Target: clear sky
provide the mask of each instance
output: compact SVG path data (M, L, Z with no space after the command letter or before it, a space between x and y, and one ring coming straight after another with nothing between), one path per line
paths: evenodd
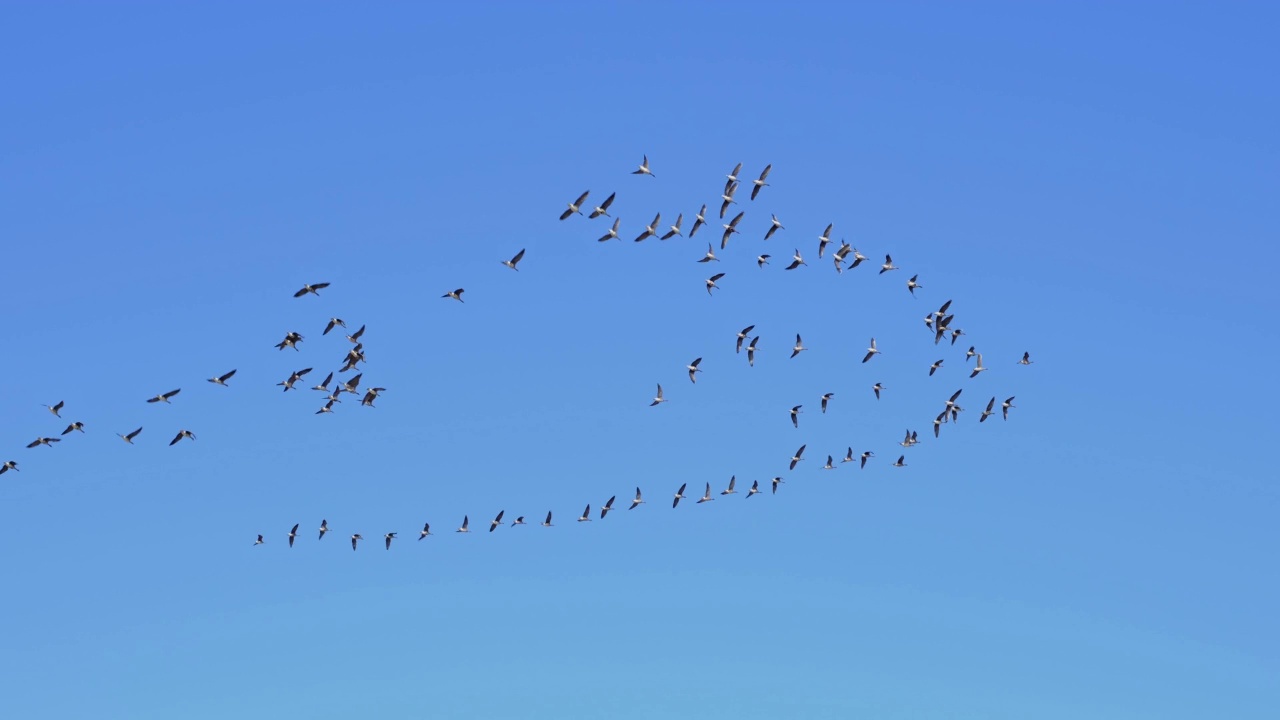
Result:
M0 383L0 458L20 465L0 479L0 716L16 718L518 717L703 718L1264 718L1280 707L1280 580L1276 560L1276 260L1280 109L1275 9L1263 3L831 3L790 10L787 3L22 3L0 5L0 234L5 382ZM690 224L738 161L749 178L772 162L771 183L754 203L740 190L741 233L720 253L718 216L692 239L631 241L655 213ZM315 416L322 394L274 385L307 366L306 389L337 368L350 343L321 329L332 315L366 327L363 385L388 388L372 410L348 395L333 415ZM557 215L585 189L595 201L614 191L623 242L597 243L609 221ZM826 224L872 260L840 276L815 254ZM966 338L936 348L921 319L948 298ZM733 352L734 333L752 323L762 340L755 368ZM957 388L966 411L935 440L930 421ZM877 453L865 470L820 467L848 447ZM1008 420L976 421L988 397L1018 397ZM890 467L906 427L921 434L903 469ZM705 481L718 493L735 474L740 493L697 506ZM499 509L535 524L484 532ZM988 371L970 381L963 350L981 349ZM745 498L747 486L784 476L778 494ZM51 449L24 445L85 422ZM272 347L290 330L306 336L297 352ZM320 297L291 297L305 283L324 282ZM620 508L602 521L594 510L614 494ZM656 178L629 174L647 153ZM687 481L691 498L672 510L670 496ZM498 264L525 247L518 273ZM181 387L171 406L144 399ZM770 212L786 226L765 244ZM809 450L793 472L786 462L802 442ZM715 240L720 263L695 263ZM226 389L204 379L237 368ZM810 265L782 270L797 247ZM903 269L877 276L885 252ZM872 335L884 354L860 363ZM671 402L648 407L658 381ZM637 485L650 502L624 509ZM796 332L810 350L789 359ZM683 368L703 357L696 386ZM710 299L703 280L726 272ZM466 513L476 533L452 533ZM133 447L115 437L143 426ZM462 286L465 304L439 297ZM167 444L184 427L198 439ZM64 401L61 420L40 407ZM786 410L803 403L798 430Z

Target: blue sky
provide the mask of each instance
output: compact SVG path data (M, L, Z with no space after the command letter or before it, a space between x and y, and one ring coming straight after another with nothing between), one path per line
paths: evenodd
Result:
M0 7L0 60L10 70L0 102L0 236L7 382L0 384L0 455L22 468L0 478L0 526L4 527L0 713L7 717L467 716L494 711L519 717L1268 718L1280 701L1274 522L1279 505L1268 444L1275 431L1273 280L1280 102L1274 83L1276 10L1261 4L911 3L807 7L650 3L457 6L304 4L8 3ZM718 217L693 240L630 242L656 212L691 219L738 161L751 178L772 162L771 183L754 202L714 270L694 262L718 234ZM307 388L337 366L350 344L320 330L332 315L367 326L364 384L389 388L372 410L347 399L332 416L314 416L321 394L274 387L296 369L314 366ZM740 486L785 475L779 494L669 507L675 487L721 489L732 474ZM596 243L607 221L557 215L585 189L595 201L615 190L624 243ZM826 223L874 261L839 277L815 249ZM935 348L920 319L948 298L967 339ZM650 503L584 524L573 518L639 485ZM967 411L935 441L929 422L956 388ZM819 469L848 446L878 454L864 471ZM557 524L482 531L497 511L539 519L550 508ZM733 353L734 333L752 323L762 338L755 368ZM991 396L1018 396L1009 421L976 419ZM87 428L51 449L23 446L76 420ZM904 427L921 433L903 468L891 468ZM982 349L989 371L970 381L962 351ZM291 329L306 336L297 353L272 348ZM305 282L332 282L320 297L291 298ZM682 366L701 355L703 372L691 386ZM708 299L702 280L722 270L721 290ZM629 174L645 153L657 178ZM764 244L771 211L787 228ZM181 386L171 407L143 402ZM807 459L791 473L786 460L804 442ZM796 247L811 266L781 270ZM874 274L887 251L903 271ZM203 382L236 367L229 389ZM859 363L871 335L884 355ZM498 264L524 247L518 274ZM657 381L671 402L648 408ZM65 400L62 422L39 407ZM114 437L143 426L134 448ZM199 439L167 447L181 427ZM796 332L810 350L788 359ZM465 286L465 305L438 297ZM465 513L478 533L453 534ZM439 536L414 540L425 520ZM799 430L786 414L804 403Z

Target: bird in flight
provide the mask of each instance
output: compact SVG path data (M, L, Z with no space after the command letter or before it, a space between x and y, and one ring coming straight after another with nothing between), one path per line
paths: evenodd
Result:
M650 407L656 406L667 401L664 396L663 390L661 385L657 383L657 394L651 403Z
M587 504L582 515L578 518L578 522L591 522L590 513L590 504Z
M295 291L294 298L299 298L309 293L318 296L318 290L326 288L331 284L327 282L320 283L303 285L305 286L296 292Z
M974 378L981 372L988 369L982 365L982 354L978 352L976 364L971 373L970 378Z
M169 444L171 447L184 438L190 438L193 442L196 438L194 434L189 430L183 429L173 438Z
M832 470L837 469L833 463L833 456L827 455L826 462L822 469L827 470Z
M1002 419L1007 421L1008 411L1011 408L1015 408L1012 402L1016 396L1011 396L1002 402Z
M620 223L620 218L615 218L615 219L611 228L604 236L598 238L598 242L605 242L611 239L622 240L618 234Z
M461 533L469 533L469 516L464 514L464 520L461 526L454 532Z
M148 403L155 403L160 402L169 403L170 399L180 393L180 388L156 396L147 400Z
M744 211L738 213L729 223L721 225L724 229L721 246L722 250L726 248L728 239L732 234L741 232L737 228L745 213Z
M753 367L754 361L754 354L757 347L757 343L759 339L759 336L754 336L750 342L747 349L747 356L749 364L749 367Z
M680 487L674 495L672 507L674 508L678 505L679 501L685 497L684 493L687 485L686 483L680 486Z
M738 181L731 181L726 183L726 187L721 197L722 203L719 215L720 219L723 219L729 206L736 203L734 196L738 187Z
M767 241L775 234L777 230L785 228L775 215L771 214L771 226L767 231L764 240Z
M987 417L994 414L993 408L996 401L996 397L992 396L982 413L979 419L980 423L985 421Z
M515 521L512 522L511 526L524 525L528 524L525 521L524 516L518 516Z
M762 188L769 184L765 181L771 170L771 163L764 168L764 169L758 179L753 180L753 186L751 196L751 200L757 199L756 198Z
M703 204L695 217L695 222L690 232L689 238L693 238L697 231L701 226L706 224L705 215L707 205Z
M675 224L671 225L669 231L662 235L659 239L664 241L676 236L683 236L681 229L683 214L679 213Z
M803 259L800 252L797 247L794 253L792 262L784 270L792 270L807 264Z
M860 469L864 469L868 459L874 457L873 452L869 451L864 451L860 457L861 461L860 465Z
M428 522L424 524L418 539L419 541L426 537L431 535L430 528L430 523Z
M716 282L723 277L724 277L725 273L718 273L708 278L705 282L707 291L709 296L712 294L712 289L717 288Z
M780 477L775 476L772 480L771 494L776 494L779 485L786 482Z
M645 229L635 240L635 242L640 242L649 237L654 237L658 234L656 231L660 223L661 213L658 213L650 224L646 225Z
M808 349L803 346L800 334L797 334L795 344L793 347L793 351L790 357L793 358L803 351Z
M700 263L705 263L711 261L719 261L719 259L715 256L713 248L711 244L708 244L708 248L706 254L700 259L696 261Z
M834 393L829 392L821 395L821 411L824 415L827 410L828 405L829 401L834 395Z
M501 523L505 510L501 510L495 517L491 522L489 532L493 532Z
M389 550L392 542L392 540L396 538L397 534L396 532L389 532L384 535L385 547L386 550Z
M362 324L354 333L345 336L348 341L357 345L361 345L360 341L366 329L366 325ZM460 294L461 290L456 291Z
M140 427L135 430L127 434L116 434L120 437L126 442L133 445L133 439L144 429Z
M748 335L755 327L755 324L748 326L739 332L736 337L736 353L740 353L744 341Z
M324 536L329 530L327 524L327 519L322 519L322 522L319 528L318 540L322 540Z
M894 467L906 467L905 459L905 455L900 455L896 462L891 465Z
M61 442L59 438L39 437L27 445L26 448L34 448L43 445L48 447L52 447L52 443Z
M18 472L18 464L14 461L11 460L6 462L2 465L0 465L0 475L11 470Z
M894 270L898 270L898 267L894 266L890 255L886 254L885 261L880 270L878 274L882 274L888 271Z
M914 297L914 290L923 287L917 283L918 274L912 276L907 282L907 287L911 295Z
M701 372L698 366L703 358L699 357L686 366L691 382L696 383L696 373Z
M312 390L316 390L320 391L329 392L328 384L332 381L334 374L333 372L329 372L323 382L311 388Z
M60 411L65 405L64 401L60 401L54 405L42 405L47 408L51 413L60 418Z
M734 169L730 174L726 175L727 180L730 182L734 182L738 181L738 176L742 168L743 163L739 162Z
M641 165L630 174L648 175L652 177L656 177L651 171L649 167L649 162L646 155L644 155Z
M762 254L758 255L756 259L758 267L762 269L765 265L769 264L768 261L771 256L770 254Z
M635 509L639 504L644 504L645 502L642 497L641 489L637 487L634 499L628 509L629 510Z
M289 547L293 547L300 523L294 525L288 534L288 543Z
M61 434L62 435L66 435L74 431L78 431L84 434L84 425L81 421L77 421L67 426Z
M286 381L276 384L284 387L284 393L292 389L295 383L312 370L311 367L292 372L290 376Z
M1018 364L1026 365L1033 364L1033 362L1029 356L1029 352L1024 352L1022 359L1018 361Z
M456 300L460 302L464 302L461 296L464 291L464 288L458 288L441 296L441 298L451 298Z
M865 363L871 359L874 355L879 354L882 352L878 350L875 338L873 337L870 342L870 346L867 350L867 354L863 357L862 363ZM877 398L879 397L877 392Z
M560 215L559 219L562 221L574 214L581 214L581 210L580 208L588 197L590 191L589 190L582 193L575 201L568 203L567 209Z
M710 485L707 481L705 488L704 495L696 501L696 504L700 504L706 502L712 501L715 499L712 495Z
M226 386L226 381L235 375L236 370L234 369L218 377L209 378L208 382L221 386Z
M735 488L736 480L736 475L733 475L730 480L727 488L720 493L721 495L736 494L737 492Z
M513 270L518 270L517 264L521 261L525 254L525 249L521 249L515 256L508 260L502 261L503 265L512 269Z
M363 539L361 534L357 533L351 536L351 545L354 552L357 548L357 545L359 541Z
M545 519L541 524L541 526L546 527L553 527L552 520L552 512L549 510Z
M340 318L332 317L326 325L325 329L322 333L322 335L327 335L334 327L339 326L345 329L347 324Z
M601 204L595 207L593 211L588 217L592 219L602 216L610 216L608 210L615 198L616 192L610 194ZM585 196L579 200L585 199Z
M803 459L803 455L807 445L802 445L791 458L789 468L790 470L794 470L795 466Z
M798 416L801 412L802 405L796 405L791 408L789 415L794 427L798 430Z
M752 496L761 492L758 485L758 480L754 480L753 483L746 496L748 498Z
M929 372L929 376L933 376L938 369L942 367L944 360L940 359L933 363L930 367Z
M880 398L880 392L885 389L883 385L879 382L878 382L873 386L873 390L876 398L878 401Z
M600 518L604 519L607 514L612 508L614 502L617 496L611 496L610 498L600 510Z
M255 541L254 546L264 544L265 540L263 534L258 534Z

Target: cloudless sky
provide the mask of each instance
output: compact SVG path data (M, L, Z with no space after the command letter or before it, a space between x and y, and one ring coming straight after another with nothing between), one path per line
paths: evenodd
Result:
M0 4L0 236L5 382L0 383L0 458L20 465L0 479L0 716L16 718L517 717L1266 718L1280 706L1280 578L1276 562L1275 278L1280 116L1274 7L1261 3L537 3L52 3ZM656 212L689 230L702 202L715 214L725 175L740 161L746 178L772 163L769 188L733 207L747 213L719 263L694 263L720 235L718 216L693 239L632 241ZM351 344L321 330L332 315L366 327L363 385L388 388L372 410L350 395L327 417L312 386L338 365ZM623 242L597 243L609 221L557 215L584 189L593 202L616 190ZM838 276L816 242L826 224L872 260ZM936 347L921 319L948 298L966 338ZM753 323L762 340L755 368L733 352L734 333ZM935 440L930 421L958 388L966 411ZM849 448L877 453L865 470L820 467ZM988 397L1017 396L1009 418L976 422ZM79 420L87 427L52 448L24 446ZM717 494L734 474L740 493L697 506L705 481ZM969 380L963 349L980 349L989 371ZM784 476L778 494L745 498L747 486ZM485 532L499 509L532 525ZM287 395L274 385L305 366L316 369ZM289 330L305 335L298 352L273 348ZM291 298L304 283L324 282L320 297ZM907 451L895 444L910 427L923 441ZM629 174L647 153L656 179ZM690 385L683 366L697 356L704 372ZM687 481L690 498L673 511L670 496ZM498 264L526 247L519 273ZM180 386L171 406L143 401ZM602 521L597 508L614 494L619 508ZM786 226L765 244L770 212ZM809 450L793 472L786 462L802 442ZM228 388L203 381L236 367ZM885 252L903 269L877 276ZM872 335L884 354L860 363ZM797 247L809 266L783 271ZM659 381L671 402L648 407ZM144 427L132 448L114 436ZM625 510L636 485L649 502ZM796 332L810 350L789 359ZM713 298L702 281L725 271ZM40 408L64 400L61 421ZM167 446L183 427L198 439ZM462 286L465 304L439 298ZM467 513L473 534L452 533Z

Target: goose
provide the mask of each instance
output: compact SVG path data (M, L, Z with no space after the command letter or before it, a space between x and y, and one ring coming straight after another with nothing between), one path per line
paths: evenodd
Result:
M943 359L939 359L933 363L930 367L928 375L933 376L937 369L941 368L944 361Z
M980 423L985 421L987 417L994 414L993 408L996 401L995 396L992 396L982 413L979 419Z
M347 324L341 318L333 317L328 322L325 329L322 333L322 335L327 335L335 327L339 326L345 329Z
M686 366L691 382L696 383L695 374L702 371L698 367L703 358L699 357Z
M716 282L723 277L724 277L725 273L717 273L709 278L705 281L707 293L710 297L712 289L717 288Z
M1008 411L1011 408L1015 408L1012 402L1016 396L1011 396L1002 402L1002 418L1007 421Z
M208 382L221 386L226 386L226 381L233 377L237 371L234 369L220 376L213 377L208 379Z
M357 394L359 384L362 378L362 372L353 376L347 380L342 382L340 389L343 392L351 394Z
M664 396L663 390L661 385L657 383L657 394L649 406L656 406L667 401Z
M64 407L65 403L64 401L60 401L54 405L41 405L50 411L51 413L60 418L60 410Z
M881 353L880 352L877 347L876 341L874 337L872 337L867 352L862 361L862 363L866 363L874 356Z
M265 540L263 534L258 534L255 543L254 541L254 546L264 544Z
M914 297L914 290L923 287L922 285L918 284L917 280L918 278L918 274L912 276L907 282L907 287L911 295Z
M972 370L970 377L971 379L977 376L983 371L988 369L982 365L982 354L978 353L975 367Z
M881 391L886 388L878 381L873 387L873 391L877 400L879 400Z
M729 238L732 234L741 232L736 228L744 216L745 212L743 211L737 214L730 222L722 225L724 229L722 236L721 250L725 249Z
M736 203L734 196L738 187L738 181L730 181L726 186L725 190L722 194L721 198L722 202L719 214L720 219L723 219L729 206Z
M288 534L288 543L289 547L293 547L295 539L296 539L300 523L294 525Z
M826 413L829 401L834 395L834 393L829 392L821 395L821 411L824 415Z
M712 244L708 244L708 248L706 254L700 259L695 262L704 263L711 261L719 261L719 259L715 256Z
M880 270L878 274L882 274L889 271L894 270L898 270L898 267L894 266L890 255L886 253L885 261Z
M735 352L740 353L744 341L752 330L755 328L755 324L748 326L739 332L736 337L736 347Z
M428 522L424 524L423 528L420 532L419 541L432 534L430 531L430 523Z
M358 533L351 535L351 545L354 552L357 548L358 542L363 539L362 535Z
M866 463L868 459L874 457L874 454L870 451L864 451L861 455L860 469L865 468Z
M385 547L386 550L389 550L393 539L396 538L397 534L396 532L389 532L384 535Z
M540 525L544 527L553 527L552 520L552 512L548 511L545 519Z
M616 218L610 230L602 237L598 238L598 242L605 242L612 239L622 240L618 234L618 230L620 225L620 218Z
M970 346L966 352L965 357L965 361L967 365L970 358L976 356L976 351L975 346Z
M727 489L721 491L720 495L736 494L737 492L735 488L736 480L736 475L731 476Z
M780 477L775 476L772 480L771 494L776 494L777 489L780 484L785 484L785 481Z
M792 422L794 427L798 429L798 414L802 414L800 409L803 405L798 405L791 408L790 413L790 418Z
M725 176L729 182L734 182L738 181L738 175L742 169L743 163L739 162L735 167L731 173Z
M305 369L294 371L286 381L277 384L277 386L284 386L284 393L294 388L294 384L304 376L310 372L313 368L305 368Z
M180 388L156 396L147 400L148 403L153 403L162 402L171 404L169 399L180 393Z
M830 235L833 228L833 224L829 224L823 233L819 236L818 257L822 259L825 248L830 242ZM842 256L837 255L837 267L839 267L839 263L842 258Z
M71 424L63 431L62 431L61 435L66 435L74 431L78 431L84 434L84 425L81 421L76 421Z
M525 249L522 249L509 260L502 261L502 264L510 269L518 271L517 264L521 261L525 254Z
M292 331L289 331L281 342L275 346L278 350L282 350L287 347L293 348L296 352L298 351L297 344L304 339L300 334Z
M790 470L794 470L795 466L803 459L803 454L806 448L807 444L805 445L801 445L799 448L791 458L789 468Z
M756 259L758 267L762 269L765 265L769 264L768 261L771 256L770 254L762 254L758 255Z
M784 270L792 270L807 264L803 259L800 252L797 247L794 252L792 261Z
M491 522L489 532L493 532L501 523L505 510L501 510L495 517Z
M955 328L951 333L951 345L954 346L957 339L961 336L967 334L960 328Z
M171 447L184 438L188 438L195 442L196 438L195 436L190 430L183 429L174 437L169 444Z
M140 427L129 434L116 434L120 437L126 442L133 445L133 439L144 429Z
M707 205L703 204L695 217L695 223L691 229L689 237L692 239L700 227L706 224L705 214Z
M629 510L635 509L639 504L644 504L645 502L642 498L641 489L637 487L634 499L628 509Z
M679 501L685 497L684 493L687 485L687 483L682 484L675 494L673 500L672 507L674 508L678 505Z
M868 258L862 254L854 247L852 251L854 258L847 268L851 269L855 268Z
M1033 364L1033 362L1029 356L1029 352L1024 352L1022 359L1018 361L1018 364L1025 365Z
M362 399L361 406L374 407L374 402L385 389L381 387L375 387L368 390Z
M590 191L588 190L580 195L576 200L567 204L567 209L560 215L559 219L562 221L574 214L578 214L581 215L581 209L580 208L588 197Z
M520 525L526 525L524 516L518 516L515 521L511 524L512 527Z
M441 298L451 298L456 300L460 302L464 302L461 296L464 291L464 288L458 288L454 290L449 292L448 292L441 296Z
M754 336L748 346L747 351L748 362L750 367L753 367L754 361L754 354L757 347L759 336Z
M324 536L329 530L327 524L327 519L322 519L322 522L319 528L318 540L322 540Z
M592 219L602 216L610 216L608 210L615 198L616 192L610 194L601 204L595 207L593 211L588 217Z
M454 532L461 533L469 533L469 516L464 515L464 520L461 526Z
M307 294L312 294L318 296L318 290L326 288L331 284L327 282L321 282L323 283L307 284L301 289L294 293L294 298L300 298Z
M0 475L11 470L17 472L19 472L18 464L14 461L11 460L6 462L2 465L0 465Z
M661 213L658 213L650 224L646 226L644 231L635 240L635 242L640 242L649 237L653 237L657 235L656 231L659 225L661 217Z
M617 496L611 496L610 498L600 510L600 519L604 519L608 512L612 510L612 506Z
M785 228L776 216L776 215L771 214L771 226L767 231L764 240L767 241L774 235L777 230Z
M331 371L326 377L323 382L311 388L313 390L329 392L328 386L335 374Z
M60 438L39 437L27 445L26 448L34 448L43 445L48 447L52 447L52 443L60 442Z
M696 504L700 504L706 502L712 501L715 499L712 495L710 485L707 481L705 488L704 495L696 501Z
M822 469L828 470L832 470L837 469L833 463L833 456L829 455L828 454L826 462Z
M763 170L759 178L753 181L753 186L751 196L751 200L757 199L756 198L762 188L768 185L768 184L765 180L771 170L771 164L769 164Z
M664 241L676 236L683 236L681 229L683 214L679 213L675 224L671 225L669 230L658 239Z
M591 522L590 513L590 504L587 504L582 515L578 518L578 522Z
M905 455L900 455L896 462L891 465L894 467L906 467L905 459Z
M360 345L360 340L366 329L366 325L363 325L353 333L345 336L347 340L353 344ZM461 292L461 289L456 292Z
M649 168L649 162L646 155L644 155L641 165L635 170L631 174L647 175L651 177L656 177Z
M797 334L795 344L793 347L793 351L790 357L793 358L797 356L800 352L809 349L803 346L800 334Z
M747 493L746 497L748 498L752 496L761 492L758 485L758 480L755 480L750 488Z

